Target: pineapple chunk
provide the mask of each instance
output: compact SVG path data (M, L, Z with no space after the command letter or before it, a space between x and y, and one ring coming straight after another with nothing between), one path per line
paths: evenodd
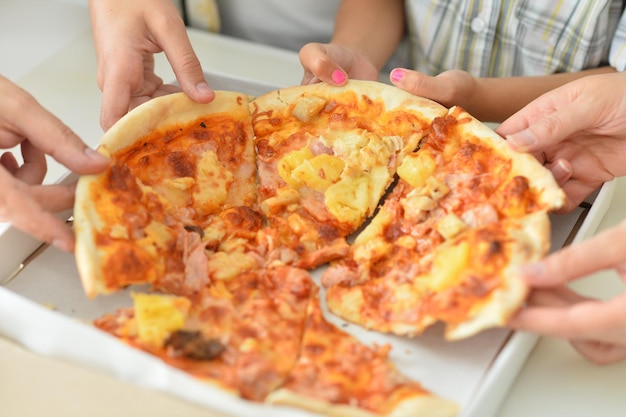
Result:
M300 165L294 168L291 175L295 179L316 191L323 192L332 184L339 180L345 164L342 160L332 155L324 154L320 154L308 160L303 161Z
M422 195L410 195L404 200L403 205L406 211L411 213L415 213L421 211L430 211L436 208L437 204L434 200L429 197Z
M391 252L393 248L393 244L387 241L383 237L377 236L361 245L354 247L354 253L353 255L355 262L361 264L369 262L375 262L382 258Z
M378 213L370 222L365 229L361 231L355 239L353 244L353 248L357 248L360 246L366 245L372 240L383 235L386 228L393 220L393 217L391 213L383 207Z
M239 275L243 272L250 270L258 266L258 262L252 257L244 253L240 252L224 253L226 252L216 252L208 259L207 266L207 271L208 275L217 280L229 280Z
M139 340L145 343L157 346L162 346L164 341L172 332L183 328L190 306L190 302L187 298L152 294L133 293L132 296L134 304L135 316Z
M399 176L413 187L416 188L421 188L425 185L428 178L435 172L436 166L436 162L434 156L429 152L421 151L417 153L405 156L397 171Z
M289 185L294 188L298 188L303 185L302 181L293 176L293 171L305 162L313 158L313 154L308 147L299 150L293 151L285 155L278 163L278 172L281 178Z
M308 122L324 108L326 104L326 99L322 97L316 96L303 96L299 98L294 106L292 113L296 118L303 122Z
M369 211L370 203L370 185L367 177L362 177L354 178L345 178L329 187L325 193L326 204L329 210L339 221L358 226Z
M446 239L450 239L458 235L469 227L460 217L452 213L449 213L437 222L435 227L437 231L440 235Z
M373 211L379 203L382 196L392 180L391 175L386 165L382 166L376 166L372 168L369 174L369 191L370 197L369 206L369 210Z
M433 260L430 276L429 287L434 291L442 291L456 284L461 276L463 271L469 263L470 259L470 244L464 240L455 245L447 247L438 253Z

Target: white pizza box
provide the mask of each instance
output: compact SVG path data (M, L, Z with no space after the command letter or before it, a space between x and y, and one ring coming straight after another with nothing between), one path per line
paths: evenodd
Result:
M238 416L312 416L316 414L288 407L270 406L241 400L215 387L197 380L149 355L125 345L91 326L91 320L120 307L131 305L130 289L111 296L89 299L84 295L75 265L74 256L45 245L11 227L0 229L0 251L3 255L0 264L0 333L37 353L74 362L115 375L120 378L147 387L168 392L223 414ZM537 340L535 335L501 329L492 329L466 340L451 342L444 341L442 326L434 326L418 337L412 338L397 337L366 330L327 314L329 319L367 344L391 344L390 356L400 370L440 396L456 401L460 407L459 417L495 417L502 401ZM556 248L579 241L593 234L609 206L615 185L610 181L571 214L552 216L553 229L552 246ZM206 74L213 86L219 89L243 91L255 95L271 90L271 86L216 74ZM76 179L69 173L60 181L67 183ZM58 215L64 219L70 218L71 211ZM313 273L315 279L321 274L319 270Z

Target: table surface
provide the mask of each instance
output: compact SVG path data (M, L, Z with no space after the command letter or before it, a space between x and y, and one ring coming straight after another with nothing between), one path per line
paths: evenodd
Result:
M102 132L98 124L100 95L96 82L96 64L86 3L75 0L1 0L0 5L0 73L22 86L91 145L95 147ZM74 416L149 415L153 417L181 415L192 417L209 415L207 410L173 397L134 385L93 369L85 369L75 364L37 355L0 335L0 415L13 417L50 416ZM626 384L626 363L600 367L586 362L565 341L541 337L501 406L498 417L559 416L623 416L626 411L626 396L623 388ZM258 45L253 46L237 40L191 32L190 38L205 68L220 73L276 85L298 84L302 73L296 54ZM587 294L607 298L621 291L622 287L615 273L609 271L596 274L578 283L578 288ZM599 226L600 231L620 223L626 210L626 180L618 179L612 204ZM45 182L57 181L67 171L51 159ZM173 74L162 56L158 58L157 69L164 80L173 80Z

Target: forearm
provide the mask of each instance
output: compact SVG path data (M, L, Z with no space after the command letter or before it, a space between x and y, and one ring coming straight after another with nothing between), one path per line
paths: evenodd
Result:
M331 43L347 47L364 55L380 70L391 56L402 38L405 29L404 10L404 2L400 0L343 0L340 6L336 17L334 34Z
M466 104L462 104L469 112L479 119L486 122L502 122L530 102L544 93L576 79L590 75L615 72L614 67L607 66L571 73L561 73L543 76L496 78L476 78L477 88Z

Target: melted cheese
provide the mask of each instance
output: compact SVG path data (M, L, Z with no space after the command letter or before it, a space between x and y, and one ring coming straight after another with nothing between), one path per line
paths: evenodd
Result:
M466 241L462 241L457 244L447 247L436 255L433 261L430 273L429 287L436 292L442 291L455 285L461 277L461 273L466 267L470 260L470 244Z
M215 152L211 151L204 152L198 162L198 172L196 182L196 186L193 193L194 205L198 213L206 215L214 212L223 206L228 196L230 185L233 181L233 174L227 169L221 165Z

